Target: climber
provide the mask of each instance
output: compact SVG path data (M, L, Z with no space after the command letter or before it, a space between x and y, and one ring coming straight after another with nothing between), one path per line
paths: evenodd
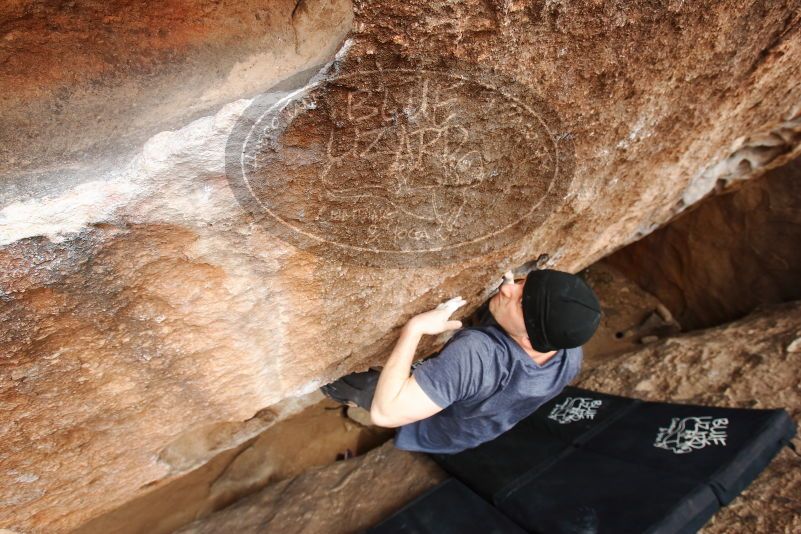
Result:
M374 424L385 427L398 427L394 444L401 449L444 454L455 453L495 438L559 393L579 372L583 354L581 347L594 333L600 321L600 305L592 289L578 276L554 270L534 270L521 280L515 280L507 273L502 284L489 301L487 319L477 326L458 330L437 355L412 368L416 348L423 335L434 335L461 328L462 323L449 317L466 302L459 296L409 320L382 370L348 375L322 388L325 394L340 402L368 409Z

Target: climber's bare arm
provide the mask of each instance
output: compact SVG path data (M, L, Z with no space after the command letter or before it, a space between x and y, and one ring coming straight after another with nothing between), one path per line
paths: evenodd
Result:
M374 424L384 427L396 427L429 417L442 410L423 391L410 374L410 370L416 349L422 335L417 329L410 327L411 322L404 327L392 353L381 372L376 388L371 408L371 418Z
M396 344L379 377L370 411L373 424L385 427L397 427L432 416L442 409L429 398L410 374L411 367L417 346L423 335L433 335L461 327L461 322L449 320L450 315L465 303L459 296L442 304L435 309L413 317L404 327Z

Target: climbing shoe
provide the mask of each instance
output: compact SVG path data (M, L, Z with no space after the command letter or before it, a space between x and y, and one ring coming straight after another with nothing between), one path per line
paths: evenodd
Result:
M371 406L379 375L378 371L371 370L369 371L347 375L331 383L321 387L322 393L328 397L342 404L350 406L357 406L369 411Z

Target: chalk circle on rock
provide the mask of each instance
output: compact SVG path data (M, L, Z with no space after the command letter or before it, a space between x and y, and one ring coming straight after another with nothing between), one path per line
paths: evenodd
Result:
M226 174L238 202L266 230L295 246L331 260L372 266L411 267L459 262L496 251L536 228L564 199L574 172L574 150L571 136L563 130L557 116L542 99L517 82L484 72L472 73L418 69L380 69L332 73L317 76L305 86L277 97L275 91L256 98L234 127L226 148Z

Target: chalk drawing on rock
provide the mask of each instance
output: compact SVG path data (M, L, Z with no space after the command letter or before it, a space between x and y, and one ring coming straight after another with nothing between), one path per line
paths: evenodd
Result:
M256 99L232 134L226 153L226 171L232 188L242 206L269 230L296 246L333 259L377 265L406 266L452 262L494 251L533 229L564 197L574 169L573 144L548 106L517 83L484 74L477 78L464 74L419 69L364 70L324 76L278 101Z

